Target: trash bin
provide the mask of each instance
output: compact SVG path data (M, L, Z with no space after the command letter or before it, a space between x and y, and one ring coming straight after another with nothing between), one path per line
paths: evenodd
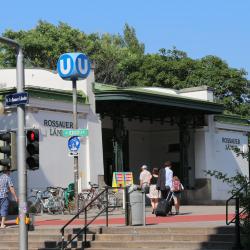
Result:
M129 193L130 207L130 224L133 225L144 225L145 223L145 194L139 190L134 190Z

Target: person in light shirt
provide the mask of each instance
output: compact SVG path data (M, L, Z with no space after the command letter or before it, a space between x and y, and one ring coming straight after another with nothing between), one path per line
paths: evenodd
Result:
M140 188L142 188L143 190L144 186L148 186L149 188L150 181L152 177L151 173L146 169L149 168L145 165L142 165L141 170L140 177L139 175L140 184Z
M172 166L172 164L170 161L166 161L163 168L160 169L157 184L156 186L158 190L161 190L161 195L163 199L166 199L172 187L173 175L173 171L171 170Z

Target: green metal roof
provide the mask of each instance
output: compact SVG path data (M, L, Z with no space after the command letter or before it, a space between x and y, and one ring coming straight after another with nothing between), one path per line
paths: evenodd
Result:
M245 126L250 126L250 120L241 117L236 115L215 115L214 118L215 121L225 123L238 125Z
M94 83L94 91L97 104L99 101L102 105L104 102L108 102L117 103L126 102L145 103L163 107L167 107L183 111L187 110L200 111L201 113L212 114L219 114L223 112L223 105L217 103L190 98L162 92L150 90L149 89L134 87L136 88L122 88L109 85L99 84L101 83Z

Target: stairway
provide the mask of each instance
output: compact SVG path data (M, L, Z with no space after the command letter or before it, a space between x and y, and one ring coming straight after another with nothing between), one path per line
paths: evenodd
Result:
M231 249L234 239L234 228L230 227L172 227L148 225L145 227L141 226L135 227L130 227L121 226L105 228L107 227L94 227L89 230L87 238L91 250L129 250L136 250L140 249L145 250L176 249L181 250L197 250L214 249L218 250ZM37 227L35 231L29 233L29 250L44 250L61 249L57 246L61 240L61 236L58 228L39 228ZM18 228L8 228L0 231L0 250L18 250ZM83 249L84 235L80 235L76 241L68 249ZM65 239L70 239L79 229L69 229L65 231Z

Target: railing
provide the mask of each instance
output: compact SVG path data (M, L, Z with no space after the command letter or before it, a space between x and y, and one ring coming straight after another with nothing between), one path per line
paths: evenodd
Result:
M108 202L108 189L111 187L105 187L105 189L98 194L85 206L81 209L80 209L78 213L63 226L60 230L61 234L62 234L61 239L61 250L63 250L70 244L81 234L84 232L84 246L88 248L87 239L87 232L88 226L92 224L96 219L98 217L105 211L106 213L106 225L108 228L108 207L109 209ZM66 242L64 236L65 228L71 224L76 218L79 218L79 215L84 212L84 227L81 229L79 231L73 238ZM87 218L87 212L88 208L92 206L92 205L100 196L104 195L105 194L106 203L103 209L99 211L99 212L92 220L88 221ZM126 225L128 225L128 215L127 217L128 212L126 212L128 208L127 209L127 204L125 210L125 215ZM127 197L127 188L125 188L126 195L125 198L125 204L129 203L126 201Z
M60 230L61 234L62 234L61 241L61 248L62 250L64 249L70 244L83 232L84 232L84 243L86 246L87 242L87 229L90 224L101 214L106 210L106 225L108 228L108 187L104 187L106 188L97 195L85 206L81 209L80 209L78 213L63 226ZM64 238L64 236L65 228L69 225L77 218L79 218L79 216L83 211L85 216L84 223L84 227L69 241L65 243ZM87 219L87 210L102 194L103 196L105 192L106 200L107 204L106 205L92 220L88 222Z
M246 196L248 195L248 191L250 188L250 182L248 182L242 187L233 195L226 201L226 224L229 225L232 223L236 224L235 225L235 241L233 249L243 249L242 244L241 246L240 229L240 216L246 212L246 209L242 209L242 211L240 211L240 199L244 194L244 192ZM235 215L229 222L229 216L228 209L229 203L231 200L235 200Z

